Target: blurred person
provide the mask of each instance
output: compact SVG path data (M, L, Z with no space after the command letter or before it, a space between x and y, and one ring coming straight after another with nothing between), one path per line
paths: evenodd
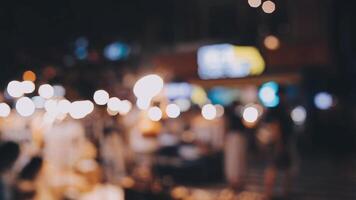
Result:
M131 114L130 119L137 119L131 122L132 126L131 124L128 134L128 138L130 150L132 150L132 166L130 170L135 178L140 180L138 186L139 188L146 187L149 182L153 180L153 174L152 167L154 163L155 159L154 154L159 148L159 143L157 139L162 127L161 122L156 122L151 120L147 118L147 113L140 111L136 108L134 108Z
M44 147L43 152L44 160L48 162L52 165L59 169L65 169L72 170L77 163L79 161L84 158L92 158L96 156L96 150L92 143L89 142L85 136L85 132L82 122L77 120L67 119L61 122L54 123L51 127L44 131Z
M247 158L247 139L245 133L245 128L242 122L242 119L239 110L241 105L239 101L234 101L226 110L226 117L228 132L226 136L225 145L224 165L225 169L225 175L227 180L231 187L237 190L241 190L244 184L246 172Z
M104 166L104 173L106 180L110 183L118 183L122 177L126 176L125 148L125 144L119 132L115 128L111 128L107 127L108 128L104 128L104 136L100 146L101 146L101 152L102 159Z
M225 117L218 117L211 121L211 130L212 134L211 139L211 145L214 151L222 152L224 149L224 143L226 127L226 120L223 118Z
M96 159L97 151L93 144L88 141L85 136L85 131L81 121L67 118L60 122L55 122L50 126L44 130L44 144L43 155L44 163L43 170L41 173L41 180L43 187L46 187L49 192L47 195L53 197L52 199L58 199L62 198L65 192L65 188L71 188L79 190L86 190L90 185L83 175L78 174L76 171L77 166L80 161L90 159Z
M267 128L270 132L272 137L271 142L269 146L270 153L269 162L267 168L265 172L265 195L267 199L271 199L273 195L273 191L276 183L276 179L279 171L281 171L284 173L283 182L283 195L287 197L289 192L290 186L290 170L292 162L291 156L290 145L290 140L292 132L292 124L286 104L286 97L284 88L280 87L278 94L280 98L280 103L275 107L268 110L265 117L265 121L267 125Z
M182 122L179 119L175 120L169 120L169 119L162 122L162 128L161 132L158 136L158 140L160 148L176 146L178 145L180 141L178 135L179 134L183 131L183 127L181 125Z
M41 157L35 156L30 160L20 172L17 177L17 182L14 197L15 195L15 199L33 199L35 198L37 194L37 190L40 188L36 186L37 182L37 178L39 174L42 167L43 161Z
M13 174L9 172L12 167L14 163L17 159L20 153L20 148L18 144L13 142L6 142L0 145L0 200L7 200L12 199L11 188L14 181Z
M159 144L157 140L157 137L161 131L162 126L160 122L156 122L151 120L147 118L146 114L144 112L138 113L138 118L137 116L135 126L132 126L129 133L129 143L132 150L136 155L136 159L138 159L142 158L145 160L147 159L142 157L151 157L147 155L151 155L153 153L159 148Z
M123 118L122 123L124 127L123 129L128 131L126 133L129 146L132 151L133 155L133 160L136 160L139 154L148 154L152 153L157 150L158 146L158 142L155 138L160 131L161 126L159 122L154 122L148 119L146 114L137 108L135 107Z
M187 124L184 128L184 130L181 135L181 144L178 150L178 154L185 160L190 160L190 161L199 159L201 156L201 154L198 147L195 144L196 137L195 133L191 130L190 124Z
M207 120L202 116L200 108L198 106L194 106L191 108L192 120L191 118L190 123L191 131L195 134L194 139L195 137L194 143L198 146L200 150L202 155L207 155L212 149L213 151L213 143L214 127L213 129L214 124L211 120Z
M1 134L0 135L0 139L3 141L14 141L18 143L22 143L31 141L31 133L29 125L30 120L31 122L31 117L26 118L21 116L16 112L12 111L8 117L0 119L1 120L0 127Z

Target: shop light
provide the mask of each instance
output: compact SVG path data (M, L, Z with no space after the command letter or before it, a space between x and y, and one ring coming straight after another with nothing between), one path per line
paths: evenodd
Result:
M199 48L197 53L198 71L199 78L206 79L238 78L245 77L251 75L259 75L264 71L265 67L265 63L260 53L257 48L249 46L236 46L229 44L217 44L213 45L209 45L205 46Z

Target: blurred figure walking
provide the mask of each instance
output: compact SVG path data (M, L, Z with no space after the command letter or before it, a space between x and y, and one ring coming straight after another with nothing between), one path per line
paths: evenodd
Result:
M227 116L226 114L227 120L228 133L226 136L224 162L225 171L225 175L226 179L232 188L237 190L241 190L244 184L246 172L247 144L247 139L245 135L245 128L242 122L242 119L239 110L241 106L239 102L233 102L231 106L227 110Z
M106 180L110 183L114 183L115 184L119 183L120 179L126 176L125 148L125 144L118 130L114 128L104 128L104 137L101 146L101 154L104 166L104 172Z
M271 132L272 138L269 148L270 152L269 157L269 163L265 172L265 193L267 200L272 198L274 188L276 183L276 179L279 171L281 171L284 173L283 182L283 190L284 196L288 196L289 191L290 187L290 170L292 162L291 156L290 145L290 140L292 133L292 122L289 116L288 111L286 104L286 98L284 88L280 88L279 91L280 102L278 106L270 109L267 113L265 117L265 121L267 125L267 129Z

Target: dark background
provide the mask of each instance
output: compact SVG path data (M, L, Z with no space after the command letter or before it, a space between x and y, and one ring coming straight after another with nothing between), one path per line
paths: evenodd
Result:
M355 10L356 2L351 0L274 0L278 7L275 13L268 15L257 9L250 8L246 0L152 0L102 1L62 0L60 1L32 1L2 2L0 9L0 85L3 89L8 80L18 77L26 69L35 69L39 70L48 65L54 65L59 68L64 67L63 58L67 55L73 56L74 43L77 38L85 36L89 41L89 50L95 50L101 55L102 49L109 43L116 40L124 41L136 47L141 56L134 58L140 60L142 56L156 52L165 47L169 47L185 43L192 43L200 41L210 41L229 42L244 45L261 46L262 39L269 34L277 35L286 46L282 49L286 55L295 54L291 47L301 48L313 44L321 51L326 49L329 53L324 59L328 61L324 64L308 64L294 68L287 65L282 67L286 71L299 71L303 74L305 87L309 104L312 104L312 95L319 90L327 90L338 96L339 109L330 113L321 113L312 109L309 131L313 133L313 140L323 144L327 148L345 149L349 150L354 144L355 119L354 104L356 97L356 24ZM101 69L103 62L93 64L83 63L91 66L94 72ZM303 54L298 59L303 60ZM82 87L87 87L83 82Z
M354 35L355 31L353 12L355 7L355 1L319 0L276 0L277 8L276 12L270 15L265 14L259 9L254 9L249 7L246 0L172 0L168 1L160 0L147 1L141 0L119 1L74 1L65 0L61 1L29 1L7 2L2 4L0 10L0 57L1 67L3 72L1 77L7 79L23 68L38 67L47 63L61 63L63 55L71 53L75 39L81 36L89 38L91 48L101 48L109 42L117 39L136 44L150 51L164 45L172 45L184 42L191 42L205 40L219 40L251 45L258 44L263 36L267 34L277 34L285 43L301 45L316 42L325 43L331 46L333 60L342 72L352 70L350 65L354 65L355 43Z

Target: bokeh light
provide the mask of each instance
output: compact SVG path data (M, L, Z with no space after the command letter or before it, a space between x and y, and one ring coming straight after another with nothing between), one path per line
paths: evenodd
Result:
M115 61L125 58L128 56L130 49L127 45L120 42L116 42L107 46L104 50L104 55L108 60Z
M26 97L21 97L21 98L17 100L16 105L16 110L21 116L26 117L30 116L34 113L35 109L35 106L33 102L30 98Z
M180 110L179 106L175 104L170 104L168 105L167 105L166 109L166 113L169 118L177 118L180 114L181 111Z
M88 100L84 100L86 101L83 101L83 107L84 105L86 112L87 110L87 115L91 114L94 110L94 106L93 102L92 102Z
M168 99L172 100L182 98L188 98L191 96L192 88L191 84L185 82L181 82L179 83L171 83L165 84L164 91L165 94Z
M57 113L58 109L57 104L58 104L57 100L49 99L50 100L46 100L44 105L44 109L48 112L54 114L52 113Z
M331 107L333 103L333 99L332 95L328 94L330 93L325 92L321 92L317 94L316 95L314 99L314 103L317 108L322 110L326 110L330 108Z
M201 79L215 79L232 78L236 78L245 77L249 75L259 75L264 71L265 67L265 62L258 49L254 47L250 46L237 46L230 44L219 44L209 45L203 46L199 48L197 54L198 74Z
M298 106L294 108L291 112L291 118L294 122L295 124L300 125L304 123L306 119L307 115L306 109L302 106Z
M7 86L7 92L10 96L14 98L18 98L22 96L24 94L23 91L22 83L18 81L14 80L12 81L10 81Z
M82 60L86 59L88 56L88 52L86 48L84 47L79 47L75 49L75 54L77 58L77 59Z
M215 106L211 104L207 104L203 106L201 112L202 116L207 120L211 120L215 119L217 115L217 111Z
M39 95L44 98L47 99L49 99L53 97L54 95L54 89L51 85L47 84L44 84L40 86L38 90Z
M276 36L272 35L268 35L270 36L266 36L264 40L264 45L267 49L271 50L275 50L279 48L280 44L280 43L279 39Z
M159 76L155 74L149 74L151 75L147 75L139 79L135 84L133 90L134 93L137 98L151 99L155 96L159 94L163 88L164 83L162 78Z
M227 105L231 104L239 95L239 90L225 87L214 87L209 90L208 95L209 101L210 99L213 104Z
M216 112L216 117L222 117L224 114L225 110L223 106L219 104L215 105L214 105L216 109L217 113Z
M141 110L147 110L149 107L151 103L151 99L142 98L138 98L136 102L136 106Z
M8 117L10 115L11 109L9 105L5 103L0 103L0 117Z
M65 88L61 85L54 85L53 88L54 92L54 96L57 97L64 97L66 93L66 92Z
M278 105L279 103L279 98L277 94L279 86L278 85L276 82L268 82L264 84L263 84L260 89L258 93L259 98L264 106L269 107L274 107Z
M28 94L29 94L35 91L35 84L31 81L22 81L21 84L22 88L22 92Z
M199 86L195 85L196 86L193 86L192 94L191 95L191 99L193 103L200 105L202 105L206 103L208 99L207 96L207 94L203 88Z
M252 106L250 106L246 107L243 111L243 115L242 115L244 120L249 123L255 123L257 120L259 116L259 114L257 108L256 108Z
M95 103L98 105L104 105L108 103L109 99L109 93L104 90L97 90L94 94L93 98Z
M189 110L191 106L191 103L189 99L181 98L180 99L176 99L174 102L180 109L181 112L185 112Z
M23 80L25 81L29 81L33 82L36 81L36 74L32 71L28 70L29 71L25 71L23 74Z
M162 117L162 112L160 108L156 106L154 107L149 108L148 112L148 116L150 120L155 121L159 121Z
M274 12L276 8L276 6L274 2L267 0L269 1L265 1L262 5L262 9L265 13L270 14Z
M79 47L86 48L88 47L89 43L88 39L87 38L82 36L83 37L78 37L80 38L76 39L75 44L75 46L79 48Z
M260 1L262 0L248 0L248 3L251 7L256 8L260 6L262 2Z
M70 112L71 107L71 103L70 101L66 99L61 99L63 100L59 100L57 105L58 107L58 111L63 114L66 114Z
M186 187L182 186L177 186L179 187L174 187L171 192L171 194L172 198L177 199L189 199L187 198L189 195L189 191Z
M35 96L31 98L34 103L36 108L39 109L40 109L44 108L46 100L43 98L39 96Z
M113 111L108 108L107 109L107 113L111 116L115 116L120 112L116 111Z
M113 97L109 99L107 103L107 107L112 111L119 112L121 107L121 101L120 99L116 97Z
M119 112L121 115L125 115L130 112L130 111L132 108L132 103L130 101L126 100L122 100L120 104L120 108Z
M82 100L84 101L75 101L71 103L70 109L69 113L72 118L75 119L81 119L85 117L89 114L94 110L94 105L91 101L87 100Z

